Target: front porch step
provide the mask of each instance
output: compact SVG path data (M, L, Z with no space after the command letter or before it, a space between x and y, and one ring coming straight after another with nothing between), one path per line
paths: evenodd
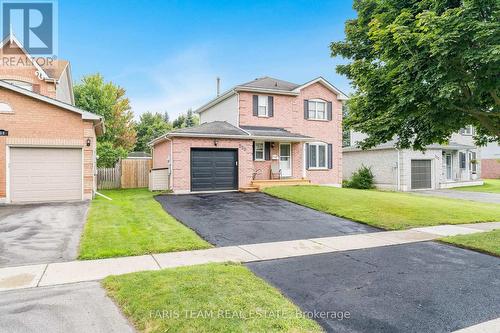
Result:
M250 183L253 187L257 187L260 190L267 187L280 186L307 185L311 185L311 181L307 179L275 179L271 180L254 180Z
M257 187L243 187L239 188L239 191L243 193L254 193L259 191L259 188Z

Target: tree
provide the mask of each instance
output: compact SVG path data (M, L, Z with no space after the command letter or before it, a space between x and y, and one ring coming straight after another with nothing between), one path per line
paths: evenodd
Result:
M164 121L169 124L170 123L170 119L169 115L167 111L165 111L164 114Z
M337 71L351 79L355 91L348 103L350 112L345 122L349 128L366 133L369 137L360 144L365 149L398 137L400 148L424 149L427 144L446 142L453 133L468 125L476 126L476 142L483 145L487 141L500 141L500 28L499 0L430 0L418 1L396 0L389 1L375 0L356 0L353 5L359 16L345 23L346 40L331 43L332 56L340 55L350 60L348 64L338 66Z
M136 145L134 149L136 151L142 151L149 152L151 148L147 145L151 140L164 134L172 129L172 125L165 121L164 115L157 113L146 112L141 115L139 122L135 126L137 134L137 140Z
M125 97L126 90L110 82L104 82L104 78L99 74L94 74L83 77L82 81L74 86L75 102L76 106L80 108L103 116L105 121L106 133L98 138L98 142L111 142L115 148L120 147L128 151L132 149L135 145L136 135L133 123L133 114L131 110L129 99Z
M197 115L195 115L191 109L189 109L186 114L182 114L177 117L172 123L173 128L180 128L191 127L195 126L199 124L199 119Z
M182 114L181 113L172 123L172 127L176 129L182 128L185 127L185 123L186 117Z
M185 124L186 124L186 127L192 127L196 125L196 121L194 116L193 113L192 109L189 109L187 112Z
M97 163L97 167L106 168L110 168L114 167L117 161L121 158L125 158L129 153L122 147L116 147L110 142L97 142L97 157L98 155Z

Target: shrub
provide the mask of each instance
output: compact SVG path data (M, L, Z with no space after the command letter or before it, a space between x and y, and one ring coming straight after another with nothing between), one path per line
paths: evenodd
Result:
M374 177L370 167L365 167L367 166L362 165L362 167L355 172L353 174L350 180L347 182L346 187L350 188L363 189L370 189L374 187Z

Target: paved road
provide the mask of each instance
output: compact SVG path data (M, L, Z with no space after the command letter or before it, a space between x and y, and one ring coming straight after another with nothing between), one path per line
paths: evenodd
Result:
M105 294L99 283L95 282L80 283L54 287L50 287L2 292L0 299L0 331L14 333L42 332L63 333L101 333L116 332L120 333L135 332L120 312L116 306Z
M80 236L85 220L89 202L74 202L72 203L61 203L0 206L0 267L71 260L76 258Z
M226 246L292 240L361 233L374 232L378 229L327 214L260 193L251 193L247 194L231 192L227 193L156 196L156 198L168 212L180 221L194 230L207 241L217 246Z
M462 191L456 190L430 190L426 191L417 191L411 192L414 194L432 196L437 196L451 198L456 199L460 199L474 201L488 203L495 203L500 204L500 194L493 193L479 192Z
M500 259L495 257L434 242L425 242L406 245L400 245L274 260L245 264L255 273L277 287L296 304L306 311L337 312L350 313L350 319L336 320L331 312L328 319L319 319L320 324L329 332L449 332L500 317Z

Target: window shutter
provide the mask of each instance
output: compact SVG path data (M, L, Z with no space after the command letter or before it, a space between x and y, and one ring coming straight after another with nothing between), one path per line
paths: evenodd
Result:
M309 163L310 150L309 143L306 143L305 146L306 147L305 151L305 155L306 169L309 169L310 161Z
M331 121L332 119L332 102L327 102L327 120Z
M273 117L274 113L274 111L273 96L268 96L268 117Z
M258 97L257 95L253 95L253 116L258 116Z
M332 148L332 144L328 144L328 169L332 169L333 167L333 163Z
M252 158L255 162L255 141L253 141L252 157Z
M271 143L269 142L265 142L265 160L271 160Z
M308 112L309 114L308 105L308 100L304 100L304 119L308 119Z

